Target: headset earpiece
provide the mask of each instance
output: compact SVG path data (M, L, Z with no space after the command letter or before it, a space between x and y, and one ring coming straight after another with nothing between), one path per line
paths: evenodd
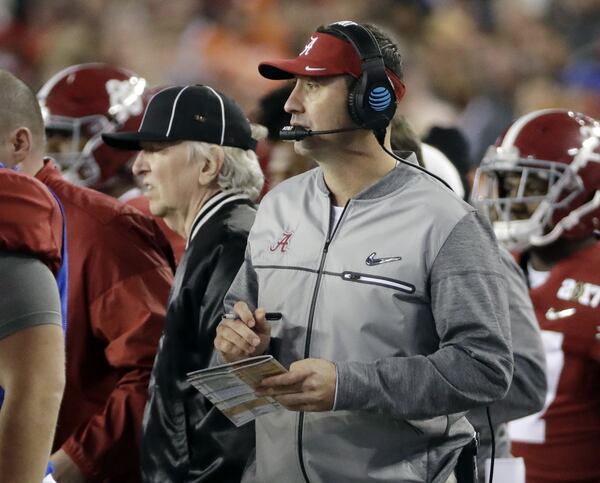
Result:
M349 91L347 100L348 110L350 116L353 122L358 125L362 125L363 123L361 113L357 110L356 105L358 104L357 97L364 88L359 81L363 78L359 79L354 79L351 83L348 88Z
M353 23L339 23L328 25L329 29L339 34L353 46L361 58L361 77L353 82L349 87L348 104L348 110L351 118L358 126L366 126L371 129L379 131L386 128L393 118L396 108L396 96L391 82L388 78L380 49L373 35L366 29L358 24Z

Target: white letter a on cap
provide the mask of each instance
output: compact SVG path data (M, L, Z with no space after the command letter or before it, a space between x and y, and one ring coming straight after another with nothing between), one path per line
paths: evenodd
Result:
M307 55L313 47L318 39L318 37L313 37L311 36L310 40L306 45L302 51L299 55L299 56L303 55Z

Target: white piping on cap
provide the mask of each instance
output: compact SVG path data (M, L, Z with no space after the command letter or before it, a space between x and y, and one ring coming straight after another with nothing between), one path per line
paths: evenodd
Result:
M223 145L224 141L225 127L225 116L224 103L222 98L214 89L209 86L204 86L206 87L215 94L219 100L221 108L222 126L222 131L221 136L220 145Z
M142 118L140 125L137 132L141 132L146 115L148 111L148 107L149 107L153 99L159 94L173 87L169 86L164 88L152 95L152 96L149 101Z
M167 131L165 135L167 138L169 135L171 130L175 112L177 103L181 95L189 86L186 86L178 93L174 101L173 105L170 119Z

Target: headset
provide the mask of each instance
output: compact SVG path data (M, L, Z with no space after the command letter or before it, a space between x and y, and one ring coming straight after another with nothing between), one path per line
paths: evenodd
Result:
M346 21L331 24L326 27L326 31L335 33L351 44L358 54L361 60L361 77L353 81L349 89L349 93L347 103L349 115L357 127L322 131L312 131L296 126L287 126L279 133L282 140L300 140L312 135L329 134L364 129L372 129L381 145L385 136L385 131L395 114L397 97L391 82L387 76L381 51L373 34L369 30L354 22Z
M393 119L396 109L396 94L392 84L386 73L382 54L376 39L368 29L352 21L335 22L327 26L324 33L332 32L337 34L352 45L361 59L361 76L350 85L347 103L350 117L357 127L315 131L298 126L284 126L279 134L282 140L299 141L307 137L315 135L332 134L363 129L368 129L372 130L382 148L387 153L400 162L420 170L435 178L451 190L453 190L443 179L420 166L410 163L396 155L385 147L384 142L387 127Z
M361 25L353 22L339 22L328 25L327 30L336 33L352 45L361 59L361 76L349 87L348 108L351 119L359 126L367 126L375 131L385 130L393 118L396 110L396 94L390 81L385 71L385 67L381 51L372 33Z

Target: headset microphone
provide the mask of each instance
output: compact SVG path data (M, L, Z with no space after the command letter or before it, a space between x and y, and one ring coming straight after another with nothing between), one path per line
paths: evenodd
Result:
M279 135L280 139L286 141L299 141L311 136L327 134L332 134L369 128L366 126L329 130L313 131L300 126L289 126L285 126L280 130ZM452 191L453 191L449 184L444 180L438 176L422 167L408 162L386 148L383 140L385 135L385 130L375 130L374 133L384 151L401 163L406 164L421 171L422 171L435 178Z
M355 127L338 129L314 131L300 126L284 126L279 133L279 139L286 141L299 141L311 136L327 134L332 134L353 131L365 128L363 127Z

